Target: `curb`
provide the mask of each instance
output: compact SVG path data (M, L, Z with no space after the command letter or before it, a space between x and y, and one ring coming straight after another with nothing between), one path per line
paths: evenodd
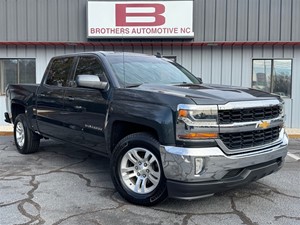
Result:
M0 136L12 136L13 134L13 132L9 131L0 131Z
M300 139L300 134L288 134L288 138L291 139Z

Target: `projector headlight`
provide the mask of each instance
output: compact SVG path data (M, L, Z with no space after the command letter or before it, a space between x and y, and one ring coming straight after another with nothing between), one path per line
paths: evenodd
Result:
M217 121L218 111L217 105L193 105L179 104L177 110L176 136L177 140L194 140L213 139L218 138L218 133L219 129Z

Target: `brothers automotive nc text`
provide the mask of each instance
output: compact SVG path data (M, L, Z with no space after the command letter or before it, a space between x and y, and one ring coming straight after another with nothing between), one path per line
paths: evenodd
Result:
M90 28L90 33L93 34L174 34L185 33L187 34L192 32L191 28L190 27L184 28L179 28L175 27L177 28Z

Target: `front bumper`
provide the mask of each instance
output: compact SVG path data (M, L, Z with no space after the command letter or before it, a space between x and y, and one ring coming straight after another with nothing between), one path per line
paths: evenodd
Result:
M161 146L160 151L165 176L167 179L168 192L170 197L178 198L191 199L212 194L218 192L222 191L257 180L280 169L287 153L288 138L284 131L280 135L282 141L273 146L269 146L256 151L233 155L226 155L219 147L197 148L186 148L170 146ZM203 158L203 168L200 173L196 174L195 158Z

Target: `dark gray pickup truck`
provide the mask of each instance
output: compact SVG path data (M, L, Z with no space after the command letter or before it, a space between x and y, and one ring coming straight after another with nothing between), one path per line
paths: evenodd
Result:
M257 180L280 169L287 153L288 140L284 128L283 102L279 97L253 89L206 85L181 66L169 60L157 56L129 53L99 52L91 52L54 57L49 64L40 85L9 85L6 90L7 108L4 121L14 124L14 136L17 149L22 154L32 153L38 150L41 137L62 140L96 153L109 157L110 161L111 176L115 187L124 198L130 202L142 205L152 205L160 202L168 196L173 198L192 199L206 196Z

